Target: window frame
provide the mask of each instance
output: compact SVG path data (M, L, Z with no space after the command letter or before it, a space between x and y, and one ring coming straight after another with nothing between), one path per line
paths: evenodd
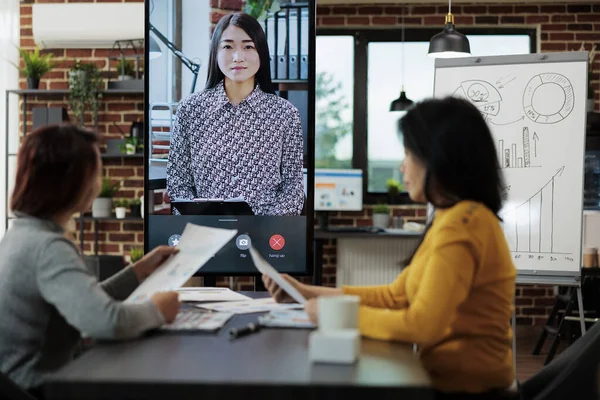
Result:
M352 168L363 170L363 204L375 204L387 202L387 193L369 192L368 187L368 106L368 89L367 85L368 61L368 43L373 42L402 42L402 28L388 29L376 29L370 28L360 29L338 28L317 28L316 36L354 36L354 77L353 102L354 106L353 117L352 141L353 145L352 154ZM537 51L537 38L538 30L534 28L512 28L490 27L481 28L471 27L460 27L460 32L466 35L524 35L529 36L530 50L533 53ZM405 28L405 42L429 41L431 37L440 32L442 28L441 24L438 28ZM407 192L402 192L399 197L399 204L416 204L410 200Z

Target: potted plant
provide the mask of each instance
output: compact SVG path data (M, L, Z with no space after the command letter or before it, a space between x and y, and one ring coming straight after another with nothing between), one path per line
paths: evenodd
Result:
M139 146L138 143L138 137L126 137L123 145L121 145L121 152L128 155L131 155L136 153Z
M400 193L401 193L403 189L403 185L398 181L394 179L391 178L387 180L388 199L388 203L391 204L398 204L399 200Z
M383 204L379 204L374 207L373 214L373 226L384 229L388 228L390 221L390 209L388 205Z
M262 23L267 18L269 13L280 11L280 4L279 0L246 0L245 12L255 18Z
M119 59L116 64L116 68L118 76L118 80L122 81L123 80L131 80L135 78L135 71L134 66L132 61L124 59Z
M97 67L92 63L83 63L77 60L74 66L69 73L69 106L72 110L75 116L75 120L82 126L84 123L84 113L87 107L90 107L96 117L99 106L99 102L102 97L103 83L103 79L101 74Z
M141 217L141 200L136 198L136 199L131 200L130 205L131 217L135 217L137 218Z
M114 201L115 211L116 217L119 219L124 219L126 216L127 208L129 204L128 200L126 199L116 199L118 200Z
M23 76L27 78L27 87L30 89L38 89L40 80L44 75L58 65L60 62L53 60L53 55L51 52L40 56L40 50L37 46L32 53L20 48L18 49L24 63L24 67L22 69L19 65L12 64L20 71Z
M101 190L99 196L94 201L92 207L92 216L95 218L108 218L112 216L112 199L115 194L120 190L121 183L114 183L109 179L105 178L103 181Z
M144 256L144 252L143 248L137 247L133 247L135 248L131 248L129 255L130 255L130 262L133 263L137 262L138 261Z

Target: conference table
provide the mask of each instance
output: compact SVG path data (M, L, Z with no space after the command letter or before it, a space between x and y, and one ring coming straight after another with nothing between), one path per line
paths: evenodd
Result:
M433 399L433 392L430 379L411 345L366 339L362 338L360 359L351 365L338 364L312 363L308 357L308 342L310 329L284 328L263 328L258 332L232 340L227 337L230 328L243 326L256 321L258 314L239 314L230 319L224 327L215 333L181 332L151 332L143 337L132 341L98 343L51 376L45 387L45 395L48 400L91 399L165 400L250 398L255 399L347 399L351 394L368 395L375 399ZM244 293L256 297L257 293Z

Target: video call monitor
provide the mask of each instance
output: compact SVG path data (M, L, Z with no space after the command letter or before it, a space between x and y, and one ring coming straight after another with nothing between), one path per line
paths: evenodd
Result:
M316 169L314 183L315 211L361 211L363 208L362 187L363 188L362 170L358 169L350 169L346 170L340 169Z
M187 223L238 230L238 235L198 271L197 275L208 276L259 275L248 252L252 245L278 271L295 275L311 275L313 266L314 163L315 1L295 2L280 0L278 7L265 14L255 16L253 10L233 11L216 20L209 1L146 0L145 105L144 233L146 252L160 245L176 246Z

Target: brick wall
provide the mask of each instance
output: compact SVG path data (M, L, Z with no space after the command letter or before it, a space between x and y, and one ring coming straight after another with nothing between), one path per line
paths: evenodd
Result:
M143 94L123 96L105 95L101 101L98 118L98 130L105 144L106 138L122 138L115 124L128 135L131 123L139 119L143 121ZM110 71L115 71L115 60L109 69L108 58L111 49L54 49L42 51L52 53L58 58L66 61L43 77L40 83L40 89L68 89L68 73L77 59L83 62L93 62L102 72L106 82ZM143 222L108 221L99 223L99 253L118 255L124 254L133 246L143 246ZM143 195L143 180L144 172L142 159L104 159L103 175L117 181L123 181L122 190L116 194L117 198L133 198ZM81 1L49 0L34 0L20 5L20 46L25 49L33 49L35 45L32 32L32 3L50 3L83 2ZM26 123L28 132L32 131L31 109L35 107L63 107L68 109L66 96L32 96L27 99L28 117ZM84 222L84 250L86 254L92 254L94 236L91 222ZM93 112L85 112L85 126L93 127ZM26 88L26 79L21 77L19 83L19 88ZM76 238L79 244L79 222L76 221ZM116 71L110 78L115 79ZM69 117L73 117L69 109Z
M564 2L522 5L518 2L497 4L478 4L474 2L470 4L452 5L452 11L458 31L463 27L517 27L538 28L540 33L539 49L543 52L579 50L583 44L586 50L590 50L593 43L600 43L600 5L580 4L568 4ZM401 28L403 7L406 27L438 27L441 31L447 11L447 4L402 6L395 4L379 4L317 6L317 27L329 27L354 29L362 27L377 28ZM518 324L542 324L554 303L553 287L541 286L524 286L517 288L516 296L517 320ZM335 285L335 263L336 253L334 241L330 241L325 248L324 263L325 281L331 285ZM593 69L592 83L595 90L595 110L600 111L600 94L597 87L600 82L600 57L597 57ZM358 215L343 214L336 217L332 222L367 224L368 210ZM419 217L424 211L417 209L406 210L401 209L394 212Z

